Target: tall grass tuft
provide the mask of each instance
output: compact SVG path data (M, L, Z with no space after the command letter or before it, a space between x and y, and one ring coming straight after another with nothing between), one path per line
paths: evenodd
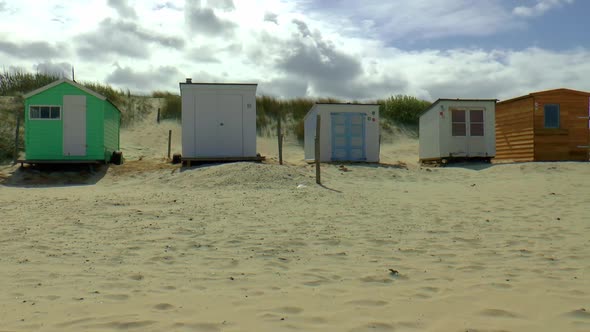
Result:
M152 97L157 98L164 98L164 105L161 111L161 119L168 119L180 121L181 119L181 110L182 112L181 103L181 99L180 95L164 91L155 91L152 93Z
M52 73L30 73L20 69L15 69L11 70L4 70L0 75L0 96L12 96L20 94L25 94L62 78L62 74Z

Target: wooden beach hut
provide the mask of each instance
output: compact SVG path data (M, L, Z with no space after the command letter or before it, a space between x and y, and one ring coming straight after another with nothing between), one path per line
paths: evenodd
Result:
M261 160L256 151L256 94L257 84L196 83L192 83L192 79L188 79L180 85L182 104L182 160L187 162L222 161L238 161Z
M499 102L496 111L496 142L497 150L496 159L508 161L589 161L590 132L589 127L590 105L590 93L562 88L548 91L535 92L519 97Z
M26 159L18 162L32 164L55 163L82 163L113 162L118 164L122 162L122 156L119 151L120 110L104 96L68 79L61 79L31 92L25 95L25 147Z
M315 143L317 115L321 116L320 131L320 162L336 161L355 162L379 162L380 156L380 139L379 104L329 103L316 103L306 115L304 119L304 142L305 160L309 162L315 161Z
M454 159L467 160L489 160L496 155L495 140L495 115L496 99L439 99L421 114L419 121L419 158L422 163L435 162L446 162Z

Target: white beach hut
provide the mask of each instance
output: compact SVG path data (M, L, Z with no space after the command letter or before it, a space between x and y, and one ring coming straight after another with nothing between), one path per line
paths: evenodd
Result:
M421 114L419 122L419 157L421 162L447 161L456 158L463 159L467 158L488 159L495 157L495 113L496 99L439 99Z
M182 103L182 160L248 160L256 157L256 84L229 84L207 83L192 83L192 79L187 79L185 83L180 83L180 87Z
M305 134L304 139L305 161L315 161L315 140L317 115L321 115L320 142L320 162L338 161L361 162L379 162L380 146L379 104L366 104L316 103L304 117L304 128Z

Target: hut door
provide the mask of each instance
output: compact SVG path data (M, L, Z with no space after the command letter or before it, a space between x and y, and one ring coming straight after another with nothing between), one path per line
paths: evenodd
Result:
M459 156L463 157L468 155L468 138L467 127L468 123L466 110L453 109L451 112L451 135L449 143L449 154L451 157L455 156Z
M486 137L484 135L484 122L485 114L484 110L469 110L467 114L468 119L467 124L468 139L467 154L470 157L487 157L486 141Z
M63 152L64 156L86 156L86 96L66 96L63 97Z
M217 121L215 125L217 126L217 143L219 147L220 156L228 156L230 157L243 156L243 101L242 95L218 95L217 104Z
M331 129L332 135L331 139L332 143L332 160L337 161L362 161L366 160L365 147L365 118L366 114L362 113L331 113Z
M196 111L195 122L195 155L201 157L238 157L243 155L243 108L242 95L220 95L208 93L209 94L198 94L195 98Z

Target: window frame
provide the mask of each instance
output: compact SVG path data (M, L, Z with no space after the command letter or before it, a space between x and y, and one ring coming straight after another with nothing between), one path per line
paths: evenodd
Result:
M546 129L560 129L561 127L561 109L560 104L544 104L543 107L543 128ZM556 106L557 108L557 127L548 127L547 124L547 106Z
M28 115L29 120L36 121L58 121L62 119L62 111L63 107L60 105L29 105L29 117ZM40 117L36 118L32 117L32 108L35 107L39 108L39 112L40 112L40 108L45 107L49 107L49 112L50 117L48 118L42 118ZM51 118L51 108L55 108L56 106L59 110L59 117L55 118Z
M486 132L485 127L485 114L486 114L484 109L470 109L469 112L469 137L484 137ZM471 112L475 112L476 111L480 112L482 113L482 117L481 122L474 122L471 117ZM482 129L482 134L480 135L473 135L472 130L472 126L473 124L477 124L481 125Z
M467 113L468 111L464 109L451 109L451 136L454 137L467 137ZM464 116L464 121L462 122L457 122L453 121L453 113L455 112L463 112ZM464 135L455 135L454 130L454 125L457 124L463 124L464 128Z

